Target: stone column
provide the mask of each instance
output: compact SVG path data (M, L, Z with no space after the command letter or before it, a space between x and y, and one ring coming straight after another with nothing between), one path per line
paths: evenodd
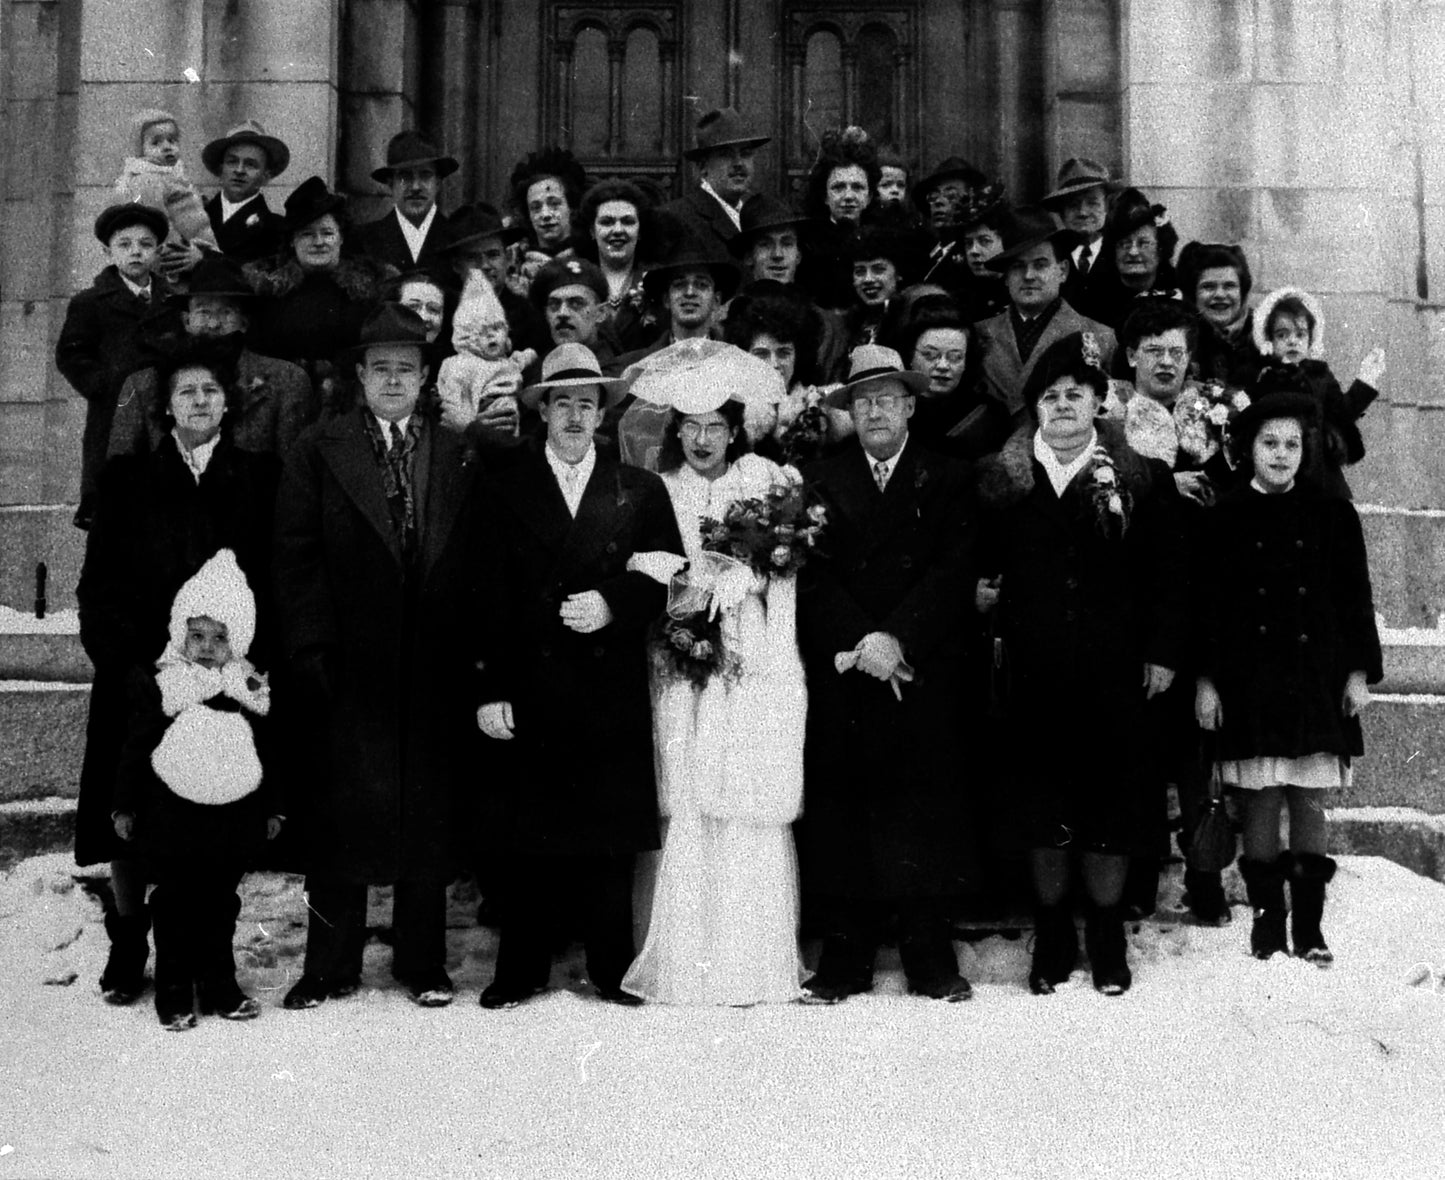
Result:
M421 72L423 123L444 150L455 156L462 167L443 189L441 203L446 210L483 195L477 188L485 167L478 133L489 125L489 112L483 104L477 78L483 69L481 35L481 7L478 0L434 0L422 10L421 57L426 64Z
M351 214L357 222L378 216L391 206L384 188L371 179L370 173L384 162L387 142L398 130L418 126L420 43L415 0L348 0L341 35L341 131L338 142L336 185L353 196Z
M1119 112L1120 80L1118 6L1109 0L1044 0L1042 9L1044 148L1044 189L1051 188L1059 166L1070 157L1086 157L1102 163L1116 175L1123 169L1123 150Z
M1037 0L994 0L994 70L996 78L996 141L1000 155L1001 176L1007 191L1016 200L1031 200L1040 195L1045 167L1041 156L1043 144L1040 132L1041 47Z

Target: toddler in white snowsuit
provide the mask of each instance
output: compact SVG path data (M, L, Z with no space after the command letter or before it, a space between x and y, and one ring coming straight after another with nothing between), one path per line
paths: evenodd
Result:
M163 110L147 107L132 117L136 155L125 157L122 172L115 182L115 191L122 200L136 201L161 210L169 218L173 236L212 250L219 249L199 192L186 175L179 154L180 127L174 116Z
M516 373L519 385L522 371L537 359L537 353L531 349L512 351L506 315L490 282L478 273L470 279L460 298L453 320L452 344L457 353L441 362L437 386L444 422L454 429L463 429L476 418L479 408L496 400L486 389L501 373ZM508 400L513 414L518 412L514 393L497 395Z

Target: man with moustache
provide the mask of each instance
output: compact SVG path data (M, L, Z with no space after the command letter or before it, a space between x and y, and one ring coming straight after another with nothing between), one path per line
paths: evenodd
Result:
M529 291L529 297L534 307L544 316L552 347L568 344L582 344L603 364L608 364L621 353L620 343L603 316L602 307L608 296L606 281L598 265L584 259L569 257L555 259L541 267L533 279Z
M485 1008L513 1008L547 987L551 961L551 932L562 906L581 908L589 978L603 999L623 1006L642 1002L620 988L634 954L631 899L634 854L659 848L646 640L649 627L665 607L667 588L633 567L633 554L684 552L669 497L658 475L625 465L593 443L608 403L621 395L626 383L604 378L596 359L582 344L562 342L543 362L542 381L523 390L520 400L546 424L543 444L499 454L479 486L480 512L473 541L475 599L465 614L480 625L474 664L479 670L476 723L487 739L483 839L506 859L501 935L494 978L479 999Z
M698 164L701 175L699 184L681 197L663 206L662 211L679 219L691 234L702 239L713 238L720 248L725 248L740 231L743 211L753 198L751 194L757 149L771 141L770 137L755 134L746 127L739 112L732 107L708 111L697 123L696 146L683 154L685 158Z
M282 250L286 243L284 217L270 210L262 189L286 170L290 159L289 147L280 139L267 133L259 123L249 119L204 146L201 157L206 168L221 181L220 192L204 204L219 248L226 256L241 264L268 258Z
M1062 296L1062 286L1068 274L1073 237L1047 210L1028 207L1014 210L1003 225L1003 250L986 262L989 269L1002 275L1010 304L1004 311L974 326L983 350L982 373L992 392L1019 420L1026 413L1021 392L1037 358L1054 342L1076 332L1091 332L1099 346L1102 366L1107 371L1115 349L1115 336L1108 327L1079 314Z
M972 809L967 787L966 637L971 606L966 571L975 532L964 464L926 451L910 437L909 421L929 377L906 369L897 352L871 344L853 350L847 382L829 396L829 405L850 411L858 440L806 468L805 477L827 507L827 542L800 574L797 613L799 645L807 668L809 699L805 759L808 800L798 829L802 888L825 936L816 974L804 984L806 1001L832 1004L872 989L875 953L890 919L897 922L900 955L910 992L948 1002L970 999L972 987L959 973L948 924L953 900L972 887Z
M465 523L475 465L463 464L462 440L417 406L431 361L424 322L413 310L384 302L365 321L350 359L361 391L357 404L310 427L288 454L276 506L274 577L293 689L291 736L300 764L296 771L307 874L308 928L304 973L284 998L285 1008L303 1009L355 993L360 988L369 884L394 884L392 973L420 1007L450 1004L454 990L446 971L446 889L460 862L458 792L471 722L467 680L472 670L457 631L467 617Z
M358 250L405 273L431 262L445 246L449 237L446 217L438 210L437 199L441 182L459 169L458 160L441 152L412 129L395 134L388 144L385 164L372 172L372 179L389 187L395 208L379 219L357 226L353 233Z

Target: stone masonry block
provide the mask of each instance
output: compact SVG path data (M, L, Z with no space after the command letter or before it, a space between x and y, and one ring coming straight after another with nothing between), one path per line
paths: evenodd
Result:
M1298 185L1324 189L1374 186L1379 183L1378 149L1387 111L1386 90L1382 85L1280 84L1253 86L1252 180L1264 186Z
M1253 70L1256 21L1254 0L1134 0L1125 7L1126 16L1124 76L1138 83L1170 83L1190 86L1247 79Z
M210 84L261 81L330 83L336 76L338 6L326 0L256 0L240 5L233 0L204 0L205 80Z
M7 299L0 303L0 338L5 342L0 351L0 404L41 403L47 398L50 372L53 365L53 347L51 343L50 304L45 300Z
M78 501L81 443L87 404L56 372L51 385L52 399L46 403L46 483L41 504L73 504ZM53 302L52 313L57 308Z
M191 86L178 76L159 82L100 82L83 84L79 95L77 156L74 175L76 187L104 185L112 186L120 173L124 158L135 153L130 122L136 110L158 107L170 111L178 118L181 132L181 156L187 173L193 181L206 175L200 161L200 150L207 138L201 116L202 86Z
M1435 628L1438 615L1445 612L1445 534L1445 520L1438 516L1401 512L1367 510L1360 514L1373 576L1375 607L1390 626Z
M8 505L34 503L40 500L43 483L44 439L44 404L6 401L0 403L0 504Z
M60 48L60 28L59 5L44 4L12 5L8 6L9 26L7 30L6 61L8 98L11 103L53 100L56 91Z
M250 118L259 121L268 131L285 141L291 151L291 161L282 178L268 189L268 201L279 212L285 195L311 175L321 175L331 181L334 163L334 145L337 135L337 95L334 85L321 82L291 83L255 81L207 87L203 120L206 130L203 142L220 136L230 127ZM205 187L217 184L209 174L204 174Z
M180 79L187 67L200 71L204 66L201 27L202 6L186 0L128 0L124 3L88 3L83 6L80 47L80 69L82 82L133 82L153 85Z
M11 738L0 746L0 802L53 797L76 798L90 695L88 688L66 689L0 693L0 728Z
M348 17L344 31L348 89L354 92L381 94L414 94L414 87L408 87L409 73L413 78L417 51L417 25L414 7L406 0L353 0L348 8Z
M1125 141L1130 158L1130 180L1142 186L1201 188L1252 184L1254 175L1252 121L1254 115L1253 88L1236 82L1203 81L1189 84L1173 79L1163 83L1133 83L1126 88L1126 120Z
M1262 81L1354 82L1374 80L1384 76L1385 7L1381 0L1350 0L1349 4L1332 0L1286 0L1282 3L1263 3L1258 5L1256 76Z
M1116 6L1106 0L1074 0L1070 3L1052 5L1056 16L1056 40L1063 51L1057 55L1058 71L1054 84L1060 92L1098 91L1118 90L1119 51L1113 12Z
M44 300L53 288L54 261L51 247L54 231L55 200L47 193L37 193L30 197L5 201L0 211L6 230L0 237L0 275L4 276L3 285L6 300ZM6 358L0 354L0 372L5 367Z
M33 610L36 564L42 561L47 562L50 606L55 610L74 608L74 592L83 555L85 534L72 525L73 505L51 508L0 508L0 603L18 610Z

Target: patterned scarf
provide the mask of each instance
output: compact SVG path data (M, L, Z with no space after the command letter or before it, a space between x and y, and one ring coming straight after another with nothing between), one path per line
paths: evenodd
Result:
M421 420L419 415L412 413L405 432L396 445L382 431L375 416L368 411L363 411L363 420L383 481L383 487L394 530L399 537L404 562L409 563L414 555L417 533L413 478L415 450L419 440ZM400 434L399 428L389 422L387 434Z

